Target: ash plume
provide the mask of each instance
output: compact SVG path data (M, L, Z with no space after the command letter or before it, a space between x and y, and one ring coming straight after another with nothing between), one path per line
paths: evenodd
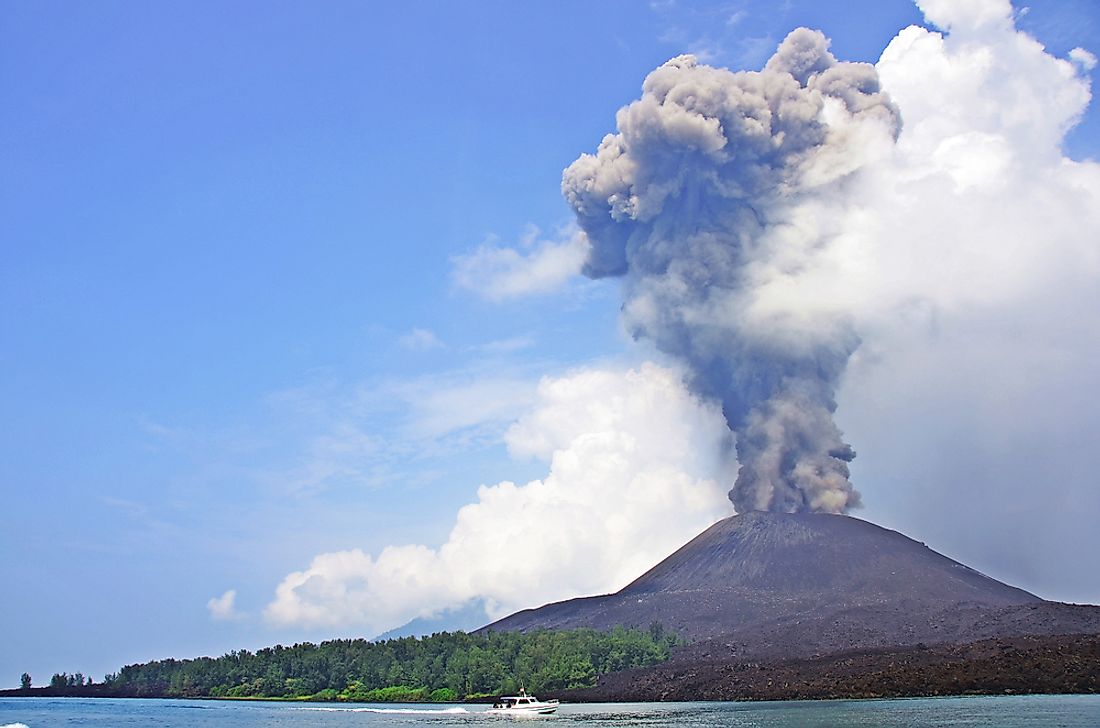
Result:
M806 280L819 270L831 239L830 212L843 205L848 181L873 154L896 139L900 123L896 109L881 91L874 66L836 61L823 34L803 28L790 33L761 72L732 72L699 64L693 56L675 57L645 78L642 97L617 112L618 133L605 136L595 155L584 154L563 173L563 191L591 245L584 271L589 277L624 277L623 321L634 337L644 337L688 365L688 385L700 396L720 400L728 426L736 435L740 470L729 496L739 513L748 510L843 512L859 503L859 495L850 482L848 464L856 455L833 421L836 386L859 340L841 305L814 297Z

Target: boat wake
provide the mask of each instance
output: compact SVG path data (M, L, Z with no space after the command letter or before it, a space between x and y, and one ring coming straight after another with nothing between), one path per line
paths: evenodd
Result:
M308 707L301 709L306 710L333 712L342 712L388 714L421 715L448 715L469 713L467 709L459 707L442 709L408 709L386 708L374 708L360 707L354 708L332 707ZM0 728L7 728L1 725Z

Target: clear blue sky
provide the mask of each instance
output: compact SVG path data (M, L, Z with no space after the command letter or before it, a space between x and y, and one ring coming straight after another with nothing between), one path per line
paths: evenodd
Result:
M0 685L14 685L25 669L42 685L53 671L82 671L97 677L126 663L357 633L354 629L274 626L258 616L282 578L324 552L410 543L438 546L479 484L539 477L542 465L509 457L500 435L529 404L535 380L592 363L640 356L619 330L617 284L574 280L554 292L493 302L455 282L455 260L482 245L514 244L532 224L549 240L572 218L559 190L562 169L615 128L615 110L637 97L644 75L674 55L695 51L712 64L758 69L789 30L802 24L825 31L838 58L874 62L896 32L922 17L908 0L693 3L608 2L346 3L5 2L0 7L0 246L0 520ZM1090 0L1034 2L1018 23L1061 58L1077 45L1100 54L1100 6ZM1076 159L1100 157L1100 120L1092 109L1065 148ZM864 488L870 516L915 529L900 501ZM234 588L239 618L212 620L207 601ZM1029 586L1075 595L1072 583L1047 584L1037 577Z

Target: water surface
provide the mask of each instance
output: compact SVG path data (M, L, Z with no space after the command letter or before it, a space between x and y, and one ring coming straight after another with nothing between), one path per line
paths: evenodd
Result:
M355 705L343 704L177 700L129 700L58 698L0 698L0 728L21 725L30 728L50 728L56 726L157 726L161 727L208 726L214 728L318 727L327 728L386 726L491 726L521 719L526 725L533 721L553 726L648 726L766 728L928 727L963 726L970 728L1093 728L1100 727L1100 696L1012 696L853 701L812 701L757 703L678 703L566 704L553 716L514 718L486 715L487 706L433 705Z

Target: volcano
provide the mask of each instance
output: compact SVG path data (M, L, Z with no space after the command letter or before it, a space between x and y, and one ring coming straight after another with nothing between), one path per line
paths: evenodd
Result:
M617 593L569 600L519 612L482 628L495 631L588 628L603 630L619 625L645 628L655 622L696 644L711 644L732 655L784 658L812 656L854 649L926 644L960 644L1007 636L1100 633L1100 608L1054 603L985 575L899 533L850 516L825 514L748 512L718 522Z

